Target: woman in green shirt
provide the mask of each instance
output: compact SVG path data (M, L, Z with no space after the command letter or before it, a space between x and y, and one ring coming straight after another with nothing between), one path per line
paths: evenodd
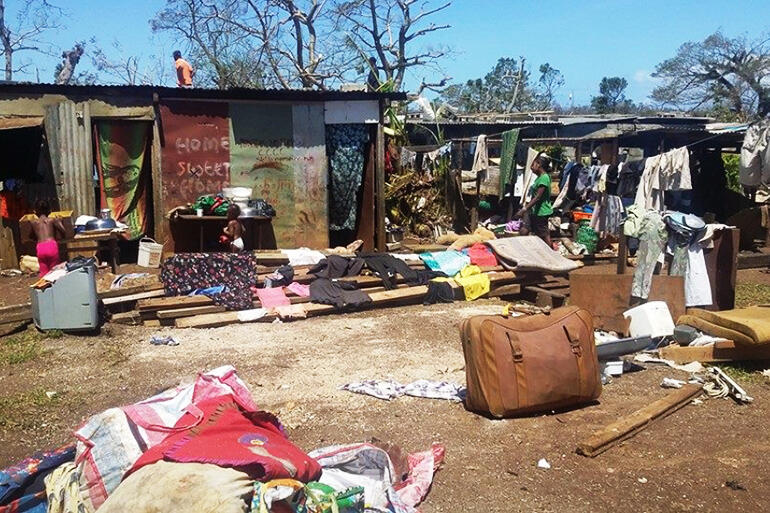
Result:
M532 199L517 213L517 217L524 218L528 213L529 223L528 230L523 234L525 235L531 232L545 241L549 247L552 247L549 228L548 227L548 219L553 213L553 209L551 201L550 159L547 155L541 153L532 161L531 169L536 176L529 192Z

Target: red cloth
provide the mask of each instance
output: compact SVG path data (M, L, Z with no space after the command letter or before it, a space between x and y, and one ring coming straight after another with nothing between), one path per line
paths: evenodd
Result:
M322 474L320 465L286 438L276 417L265 411L249 412L242 410L232 398L225 396L201 402L198 406L203 415L201 423L187 430L171 435L158 445L146 451L126 474L126 476L145 465L161 460L181 462L210 463L225 467L233 467L248 473L251 478L263 482L275 479L289 478L304 482L316 480ZM194 414L186 413L176 425L189 425L196 418Z
M37 243L36 251L39 265L39 277L44 277L52 268L60 263L58 243L52 239L51 239Z
M498 265L497 259L490 249L485 244L477 243L469 248L468 255L473 265L493 267Z

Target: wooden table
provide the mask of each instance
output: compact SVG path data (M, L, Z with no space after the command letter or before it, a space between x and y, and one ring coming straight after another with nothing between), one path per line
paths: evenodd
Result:
M227 223L227 218L224 216L208 216L186 215L178 215L175 219L191 222L197 222L199 226L199 251L204 251L204 228L207 223L219 223L224 227ZM271 224L272 218L264 216L254 216L250 217L240 217L239 219L244 225L244 232L249 231L249 224L254 224L256 235L255 248L245 248L248 249L262 249L263 237L263 231L266 225Z
M122 237L122 232L108 231L100 231L78 233L72 238L64 241L66 248L68 261L70 258L70 254L85 251L100 251L105 243L110 254L110 265L113 273L117 275L119 253L118 242L119 237Z

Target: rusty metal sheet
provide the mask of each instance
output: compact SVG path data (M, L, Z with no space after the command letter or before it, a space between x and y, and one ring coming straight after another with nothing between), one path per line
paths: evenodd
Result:
M182 102L166 101L160 107L160 117L165 145L162 150L162 196L166 210L195 201L200 195L220 192L230 181L230 145L228 104L223 102Z
M627 334L629 321L624 318L622 313L631 307L631 286L633 274L622 274L624 275L583 272L570 272L570 293L569 304L581 307L589 311L593 314L595 328L613 331L623 334ZM649 301L663 301L667 303L670 312L675 322L685 311L684 277L658 275L653 277Z

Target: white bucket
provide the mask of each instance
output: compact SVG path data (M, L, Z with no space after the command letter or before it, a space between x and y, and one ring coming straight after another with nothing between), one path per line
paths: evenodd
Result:
M159 244L148 236L140 240L139 247L137 265L144 267L158 268L159 267L162 255L163 245Z
M666 303L662 301L651 301L632 308L624 312L623 315L626 319L630 319L629 333L632 337L647 336L656 337L669 336L673 335L675 325L672 318Z

